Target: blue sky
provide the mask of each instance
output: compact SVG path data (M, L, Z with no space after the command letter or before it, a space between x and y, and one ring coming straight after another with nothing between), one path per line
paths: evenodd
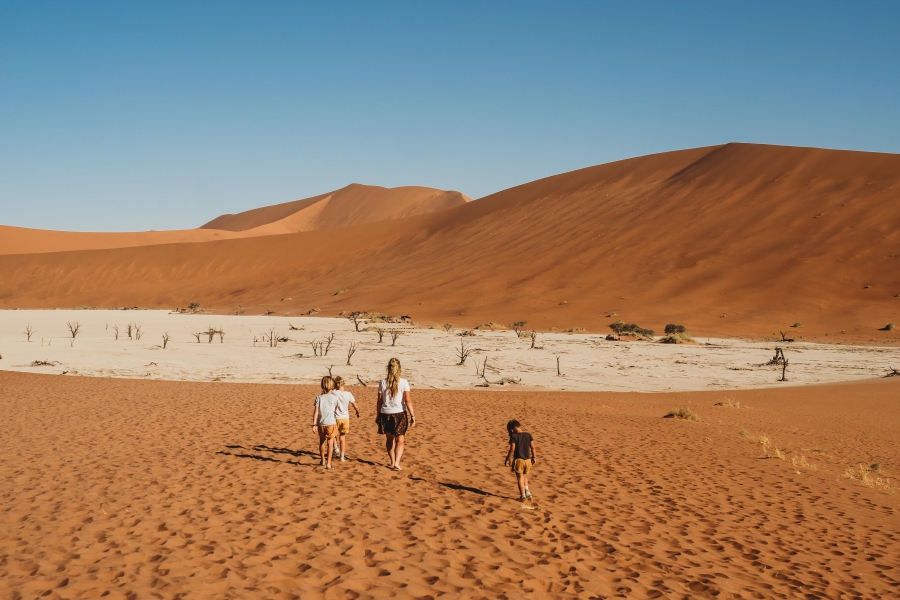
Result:
M309 196L356 182L388 186L422 185L459 190L475 198L544 176L637 155L735 141L900 152L900 2L320 2L219 2L0 2L0 223L39 228L100 231L189 228L222 214Z

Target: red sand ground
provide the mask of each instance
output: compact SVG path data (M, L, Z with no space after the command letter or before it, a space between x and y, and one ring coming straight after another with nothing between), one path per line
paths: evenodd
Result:
M897 598L900 591L900 535L897 531L900 498L841 476L849 466L880 462L888 476L900 471L898 381L727 393L750 409L715 406L726 394L524 393L413 391L420 426L411 432L403 473L388 471L373 423L373 388L355 388L364 418L352 421L350 460L329 473L315 467L315 440L307 427L314 389L294 386L132 381L0 372L0 598L379 598L614 598ZM515 502L514 478L503 468L505 421L519 417L535 437L539 459L533 477L534 511ZM688 406L702 416L702 423L660 418L675 406ZM765 459L758 438L765 433L788 459ZM801 453L817 470L788 462Z
M900 155L741 144L730 144L630 159L551 177L438 212L328 230L220 241L34 255L0 255L0 308L27 308L140 306L170 308L194 302L224 312L241 303L250 312L300 313L316 307L329 315L352 309L411 315L420 323L451 322L457 326L525 320L538 329L583 327L589 331L605 331L613 311L623 320L658 330L672 321L699 335L769 337L799 321L794 337L832 342L897 343L900 330L877 331L889 322L900 322Z

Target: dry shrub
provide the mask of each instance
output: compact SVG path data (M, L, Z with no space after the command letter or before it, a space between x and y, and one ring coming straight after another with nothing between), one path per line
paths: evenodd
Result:
M771 443L768 437L764 435L759 438L759 444L763 446L767 446Z
M683 334L673 333L667 335L663 337L659 340L660 343L671 344L698 343L692 337L685 333Z
M696 422L700 422L701 418L699 414L693 412L690 408L680 407L672 410L663 417L666 418L676 418Z
M896 494L896 488L887 477L883 476L880 466L878 472L861 464L859 464L855 467L851 467L847 468L844 474L845 478L857 480L868 487L880 490L892 495Z
M723 401L715 404L715 406L720 406L736 408L741 408L739 400L735 401L733 398L727 397Z
M801 467L808 468L814 471L817 471L817 465L811 464L809 463L803 454L798 455L793 455L790 462L795 467Z
M738 432L738 434L745 437L749 435L749 433L747 430L743 429L742 429Z

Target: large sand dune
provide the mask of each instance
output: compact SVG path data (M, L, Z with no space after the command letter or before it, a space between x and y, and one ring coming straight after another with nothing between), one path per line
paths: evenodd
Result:
M470 202L469 198L458 192L411 186L394 188L353 184L339 190L311 198L257 209L234 215L222 215L198 229L117 233L50 231L0 225L0 254L24 254L119 248L179 243L191 243L272 235L338 227L358 223L367 223L442 210Z
M725 394L518 393L414 391L419 425L409 433L403 473L384 468L383 441L375 433L373 388L354 388L364 417L352 421L350 460L329 473L315 467L315 439L307 427L315 391L312 387L115 380L0 372L0 420L0 596L7 598L417 598L897 598L899 540L896 528L900 497L874 479L894 479L900 459L896 433L900 420L898 381L729 393L742 407L715 406ZM503 464L506 419L521 418L536 439L538 461L531 481L536 501L526 509L514 500L514 480ZM703 417L700 423L660 418L674 406L689 406ZM872 488L844 475L848 468L877 463L881 470L869 475Z
M900 320L900 155L741 144L730 144L629 159L547 178L438 212L328 230L231 240L103 250L0 257L0 307L130 306L173 307L195 301L223 311L241 303L249 310L296 314L315 307L330 315L346 309L410 314L420 322L452 322L457 325L525 319L533 326L601 330L615 317L659 330L667 322L681 322L696 334L767 336L801 321L793 336L809 340L894 343L900 332L877 331L888 322Z

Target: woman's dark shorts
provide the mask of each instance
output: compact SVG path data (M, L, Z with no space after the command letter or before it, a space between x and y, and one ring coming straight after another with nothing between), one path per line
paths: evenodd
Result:
M381 414L379 424L379 433L398 435L405 435L408 428L408 421L407 414L405 413L385 414Z

